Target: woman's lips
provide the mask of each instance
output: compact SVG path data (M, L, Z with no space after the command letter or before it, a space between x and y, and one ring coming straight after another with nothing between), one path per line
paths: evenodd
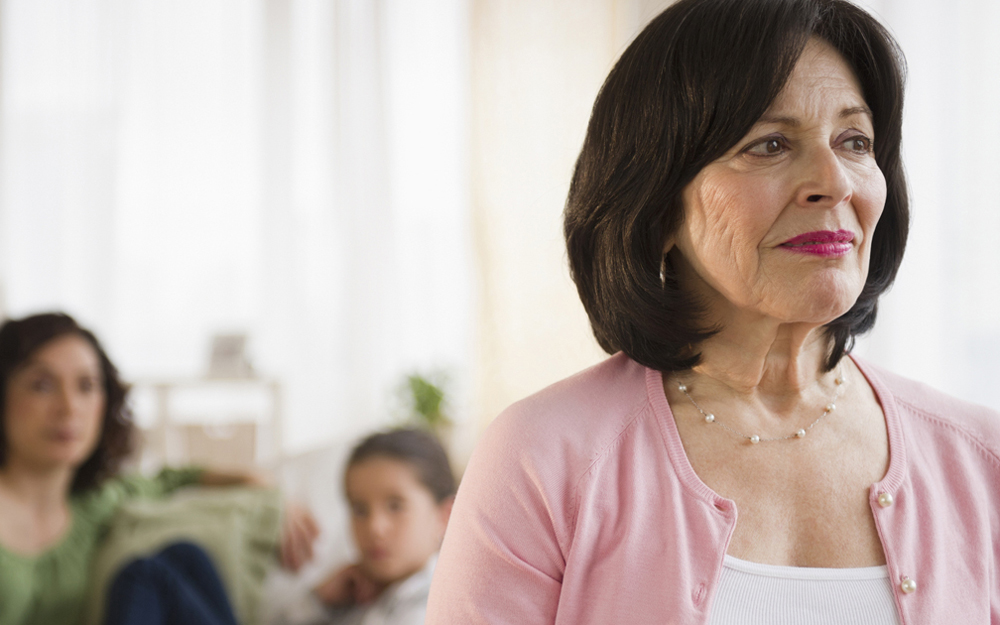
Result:
M779 246L791 252L829 257L837 257L845 255L851 251L854 238L853 232L844 230L836 231L817 231L800 234L784 242Z
M58 442L68 442L75 441L83 435L79 431L68 429L58 429L47 432L47 437L51 440Z

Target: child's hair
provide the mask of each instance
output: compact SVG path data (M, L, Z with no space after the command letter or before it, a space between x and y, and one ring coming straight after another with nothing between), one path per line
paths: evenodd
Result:
M416 471L418 479L433 495L438 504L456 494L456 484L446 452L436 437L426 431L413 428L398 428L369 435L352 450L346 466L347 470L359 463L372 457L384 457L401 461L411 465Z

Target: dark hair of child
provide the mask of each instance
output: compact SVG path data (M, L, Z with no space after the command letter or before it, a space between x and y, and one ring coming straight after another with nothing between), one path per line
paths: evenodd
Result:
M413 428L398 428L373 434L365 438L352 450L347 463L347 470L367 459L378 457L389 458L407 463L415 469L419 482L429 490L439 504L456 493L456 483L446 451L436 437L424 430Z

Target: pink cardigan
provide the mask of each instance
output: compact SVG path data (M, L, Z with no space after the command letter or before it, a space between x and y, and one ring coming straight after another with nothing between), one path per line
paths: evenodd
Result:
M426 623L433 625L471 625L485 623L586 625L707 623L727 546L738 516L733 502L714 493L696 475L686 457L658 374L620 354L511 406L489 428L471 460L461 486L431 588ZM891 462L886 476L870 488L870 501L896 592L896 602L904 624L1000 624L1000 414L960 401L855 359L878 396L886 416Z

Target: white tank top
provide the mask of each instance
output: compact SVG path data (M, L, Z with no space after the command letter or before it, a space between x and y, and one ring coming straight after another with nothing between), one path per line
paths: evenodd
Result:
M813 568L767 565L745 561L726 555L717 591L711 607L710 625L900 625L892 586L885 566L858 568Z

